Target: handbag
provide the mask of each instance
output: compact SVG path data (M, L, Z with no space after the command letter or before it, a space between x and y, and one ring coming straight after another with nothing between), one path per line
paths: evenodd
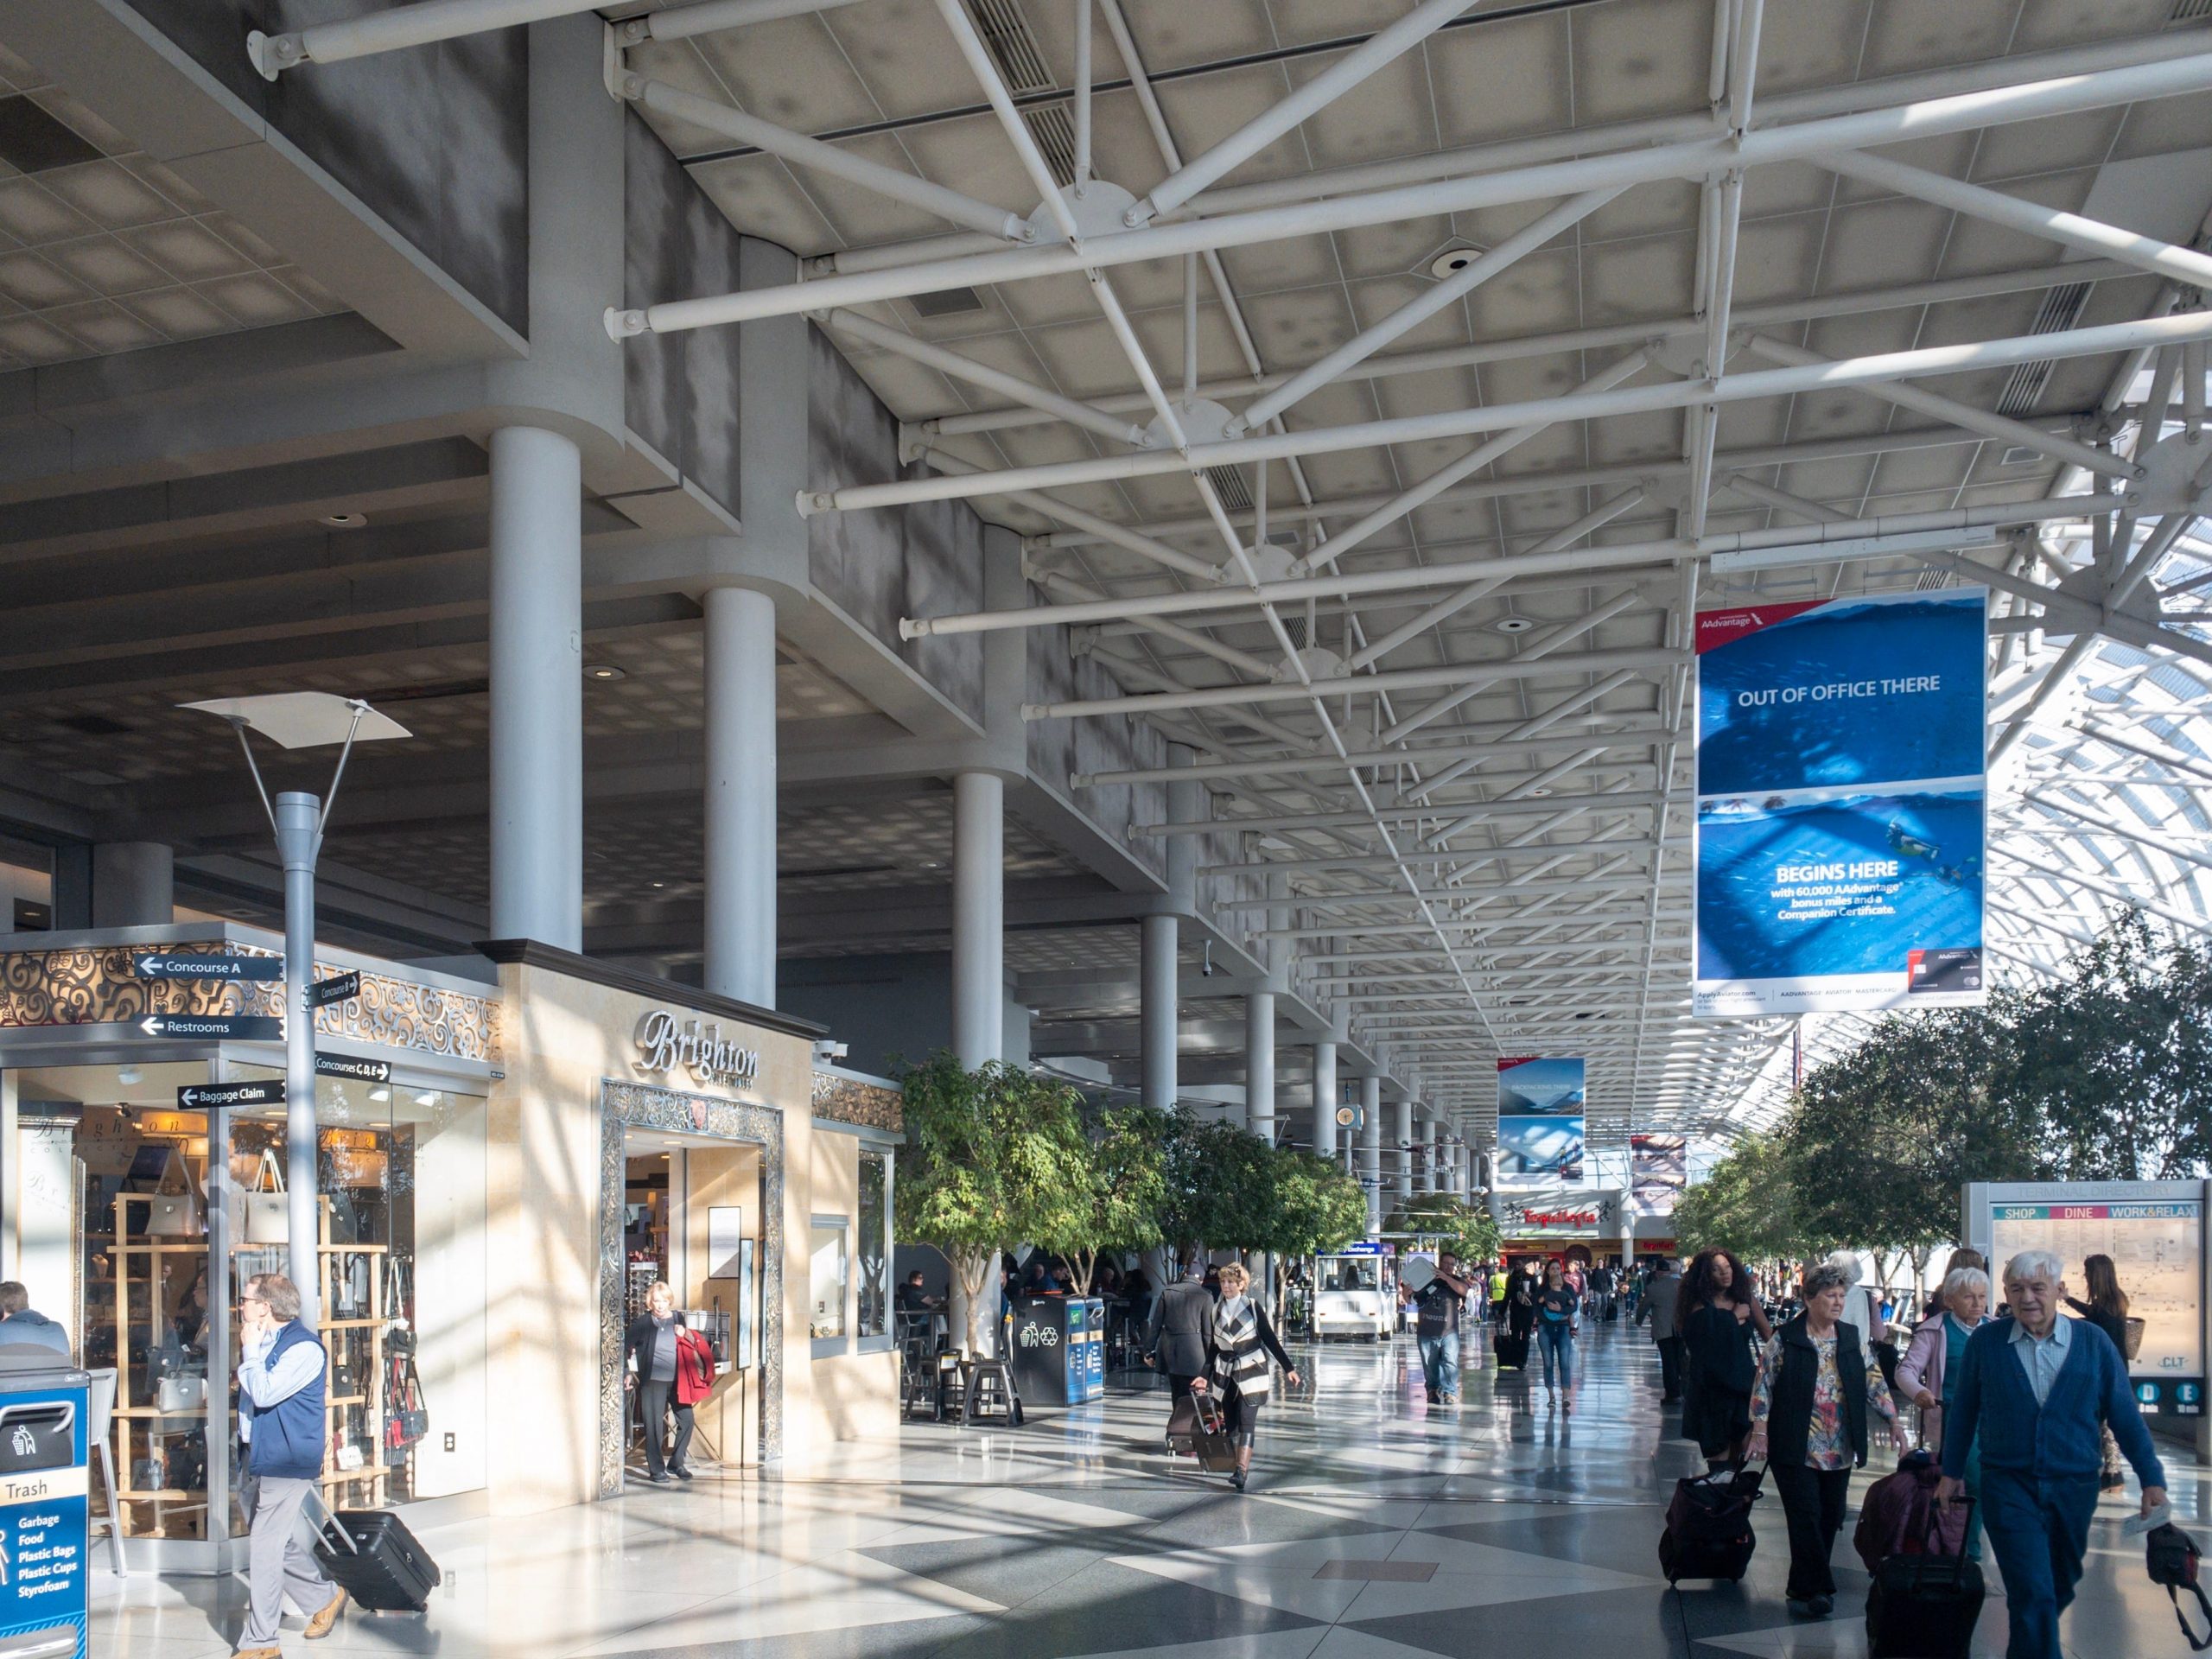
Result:
M242 1195L245 1210L245 1238L250 1243L283 1243L289 1241L289 1217L283 1173L272 1148L264 1147L257 1166L252 1187Z
M2125 1357L2131 1362L2139 1358L2146 1330L2146 1319L2138 1317L2128 1317L2125 1322Z
M2179 1599L2179 1591L2186 1587L2196 1596L2198 1605L2212 1621L2212 1603L2198 1581L2201 1554L2193 1536L2169 1522L2152 1529L2146 1535L2146 1568L2153 1583L2166 1588L2183 1634L2194 1652L2212 1648L2212 1630L2201 1641L2194 1632Z
M413 1447L429 1436L429 1422L415 1361L411 1356L395 1354L389 1360L385 1425L385 1461L392 1467L405 1464Z

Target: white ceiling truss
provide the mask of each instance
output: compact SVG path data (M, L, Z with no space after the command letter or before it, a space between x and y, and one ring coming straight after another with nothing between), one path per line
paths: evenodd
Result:
M1510 7L1444 0L713 0L634 15L611 26L609 91L637 105L738 226L807 255L803 282L608 313L618 338L805 313L826 326L906 424L908 475L803 496L809 514L961 499L1027 532L1033 602L1017 609L910 619L910 635L1072 626L1122 694L1025 709L1030 720L1135 716L1181 745L1246 849L1213 871L1274 880L1259 910L1300 983L1471 1128L1487 1117L1498 1052L1587 1053L1596 1123L1740 1132L1773 1121L1789 1083L1789 1023L1689 1019L1691 614L1699 605L1985 582L1993 594L1988 946L1999 976L2043 977L2122 902L2200 928L2212 879L2212 541L2196 538L2212 467L2204 424L2212 258L2212 41L2186 3L1873 0L1556 0ZM584 9L574 0L430 0L256 44L266 73ZM1840 1015L1808 1022L1808 1064L1864 1026ZM1077 791L1165 778L1135 771L1073 778Z

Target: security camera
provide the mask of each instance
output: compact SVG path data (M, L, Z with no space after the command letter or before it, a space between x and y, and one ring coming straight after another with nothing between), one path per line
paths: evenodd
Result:
M845 1043L827 1039L817 1040L813 1047L813 1060L818 1064L834 1064L846 1058L849 1052L849 1046Z

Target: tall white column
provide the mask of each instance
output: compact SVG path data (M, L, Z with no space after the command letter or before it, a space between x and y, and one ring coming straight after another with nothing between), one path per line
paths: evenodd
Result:
M496 938L529 938L572 951L582 949L581 463L576 444L556 432L509 426L491 435L490 590L490 929Z
M1313 1046L1313 1147L1318 1155L1332 1160L1338 1156L1338 1126L1336 1121L1338 1100L1337 1044L1322 1041Z
M1178 1090L1179 918L1169 914L1145 916L1141 922L1141 1102L1147 1108L1161 1113L1173 1109Z
M1413 1145L1414 1128L1413 1101L1408 1096L1396 1102L1395 1107L1394 1141L1398 1149L1395 1187L1396 1197L1402 1200L1412 1195Z
M1439 1163L1440 1151L1440 1123L1433 1116L1426 1120L1422 1130L1423 1152L1421 1188L1424 1192L1433 1193L1440 1190Z
M1362 1122L1360 1135L1360 1172L1368 1197L1370 1232L1379 1230L1382 1217L1381 1156L1382 1136L1380 1090L1381 1077L1371 1074L1361 1078Z
M1275 1029L1275 999L1274 992L1256 990L1248 993L1246 1000L1247 1126L1251 1133L1272 1144L1274 1139L1275 1094L1274 1069Z
M971 1069L1002 1057L1005 994L1003 966L1003 782L995 773L966 771L955 776L955 840L953 875L952 999L953 1049L963 1065Z
M704 987L709 990L766 1007L775 1007L777 925L777 759L774 604L767 594L751 589L723 586L708 590L704 599L705 766L705 823Z

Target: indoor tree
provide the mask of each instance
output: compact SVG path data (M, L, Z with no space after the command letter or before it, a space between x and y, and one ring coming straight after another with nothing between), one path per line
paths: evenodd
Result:
M1069 1231L1054 1238L1040 1236L1034 1241L1064 1255L1071 1268L1078 1293L1088 1296L1101 1255L1150 1249L1163 1242L1162 1220L1168 1196L1165 1146L1170 1121L1158 1112L1139 1105L1101 1108L1089 1116L1071 1173L1075 1187L1065 1209Z
M906 1140L897 1153L898 1222L904 1236L937 1247L947 1258L967 1309L966 1348L970 1354L982 1351L982 1309L994 1256L1020 1241L1070 1237L1081 1212L1088 1153L1081 1122L1081 1099L1073 1089L997 1060L971 1071L943 1052L901 1077Z

